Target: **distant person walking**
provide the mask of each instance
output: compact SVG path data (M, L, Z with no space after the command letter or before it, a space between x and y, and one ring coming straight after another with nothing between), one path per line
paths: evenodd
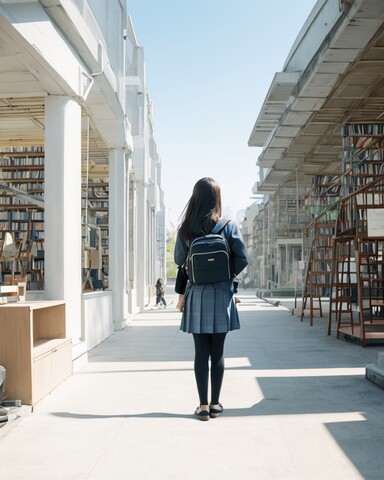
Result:
M234 295L234 277L228 280L214 283L197 284L188 279L185 292L176 290L179 296L177 307L182 313L181 330L188 333L192 333L195 347L194 369L200 403L194 413L202 420L218 417L223 411L223 407L220 401L220 396L224 372L224 344L227 332L240 328L239 318ZM174 256L175 263L180 267L185 265L188 254L189 246L194 238L211 233L220 220L221 214L221 197L220 188L217 182L211 178L202 178L195 184L192 195L185 208L182 222L179 228L175 245ZM248 264L246 249L241 237L241 233L236 223L232 221L224 222L225 226L221 233L228 242L231 252L231 257L234 276L239 274ZM210 376L211 384L211 393L210 404L208 400L209 366L209 358L211 362Z
M167 305L164 295L165 293L164 282L162 278L158 278L158 279L155 286L156 290L156 307L160 309L163 305L165 309Z

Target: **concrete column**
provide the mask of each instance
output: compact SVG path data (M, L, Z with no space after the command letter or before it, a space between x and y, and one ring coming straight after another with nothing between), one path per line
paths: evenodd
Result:
M109 258L109 283L113 296L113 315L114 329L120 329L125 326L128 315L128 275L126 258L128 254L128 248L127 235L128 231L127 212L127 196L128 191L125 153L123 149L115 149L110 151L109 160Z
M81 292L82 288L81 277L81 106L69 96L47 96L45 103L45 190L44 194L45 210L45 299L65 300L66 304L67 331L69 336L73 337L74 344L81 336Z

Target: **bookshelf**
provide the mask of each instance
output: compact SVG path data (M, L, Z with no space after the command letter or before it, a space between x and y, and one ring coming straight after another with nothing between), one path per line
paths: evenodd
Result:
M342 166L344 177L344 195L352 193L357 189L364 186L373 181L384 173L384 124L346 124L343 128L343 141Z
M310 256L308 263L302 305L302 319L308 299L310 303L310 320L312 325L312 320L315 300L319 302L320 315L322 316L321 295L329 296L328 334L331 333L333 318L336 322L336 336L342 334L359 338L364 345L366 338L384 338L384 279L382 263L384 235L384 124L346 124L342 130L342 173L336 177L315 177L306 196L306 204L314 221L306 228L312 240Z
M109 262L109 184L107 176L102 178L92 178L83 184L83 251L84 255L83 262L83 289L88 290L103 289L108 288Z
M315 220L320 215L328 208L337 203L340 199L341 181L341 176L315 176L312 180L312 184L307 191L304 198L304 203L308 211L311 220Z
M310 325L313 325L314 314L317 309L322 318L323 313L321 297L329 294L331 285L333 254L333 245L332 241L335 233L335 224L337 217L338 202L340 198L341 188L341 181L340 176L318 176L313 177L311 186L308 188L303 197L303 201L309 222L304 229L304 238L308 247L309 252L303 290L301 314L302 322L306 312L309 301L309 315Z
M34 405L72 373L72 343L66 332L65 309L65 303L58 301L46 301L42 302L17 302L0 306L0 364L7 369L7 377L5 387L6 399L20 399L23 404Z
M348 235L335 237L333 245L334 249L333 254L334 261L332 269L332 277L331 290L329 304L328 331L328 335L331 335L332 325L332 318L335 317L336 323L336 335L339 336L341 329L345 327L349 329L354 333L354 304L357 304L357 279L355 249L355 237Z
M359 339L364 346L367 339L384 339L384 284L383 261L384 225L384 124L348 124L343 127L343 148L342 157L343 161L342 188L343 196L339 202L334 249L334 258L328 325L328 335L331 331L332 316L336 318L336 336L343 335Z
M350 270L352 278L351 287L348 292L349 301L353 307L355 303L355 317L347 325L337 318L337 337L340 333L358 338L364 346L367 339L384 339L384 262L383 258L384 234L384 177L382 176L369 183L343 199L340 203L340 214L338 220L336 243L342 243L350 242L351 246L348 257L343 261L341 252L337 253L337 261L334 275L335 279L334 290L341 288L343 283L340 278L342 274L341 267L345 262L344 270ZM340 312L336 312L336 316L341 316Z
M303 291L301 311L301 321L303 321L309 301L309 317L310 325L313 325L315 311L318 310L321 318L323 316L322 299L323 296L329 296L331 290L334 246L333 241L336 229L336 222L338 214L338 204L340 197L340 176L316 176L313 180L311 187L306 193L304 202L312 220L304 229L305 237L310 244L309 253Z
M43 203L44 183L44 153L42 147L28 146L30 147L3 147L0 152L0 240L3 248L6 233L10 235L14 244L16 254L12 257L8 257L2 253L0 257L0 264L2 277L1 281L4 282L4 276L19 277L25 278L28 290L38 290L44 288L44 213Z
M358 237L357 242L358 271L359 285L358 293L361 316L360 327L360 338L364 342L366 338L384 338L384 264L383 255L384 237Z
M315 310L318 310L321 318L323 315L322 302L321 297L330 295L331 285L333 258L333 241L335 230L335 222L333 212L328 212L321 215L311 224L312 235L312 240L309 258L307 264L307 268L303 292L301 315L302 322L309 302L309 313L310 325L313 325L314 314Z

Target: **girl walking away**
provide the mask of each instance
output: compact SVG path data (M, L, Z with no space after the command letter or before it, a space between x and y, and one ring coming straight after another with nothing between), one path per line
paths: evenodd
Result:
M164 286L164 282L162 278L158 278L158 279L155 286L156 288L156 307L159 308L163 305L165 309L167 305L164 295L165 291Z
M211 178L202 178L195 184L192 195L185 208L181 224L178 231L174 253L174 261L180 268L186 264L190 244L195 238L212 233L213 229L219 224L221 234L227 241L231 252L231 258L233 273L233 278L223 281L203 284L193 283L191 272L184 292L176 290L179 295L177 307L182 313L181 330L193 335L195 351L194 371L200 403L194 413L202 420L218 417L223 411L223 407L220 401L220 395L224 372L224 342L228 332L240 328L239 318L234 295L234 279L248 264L246 249L242 239L240 230L235 222L220 220L221 214L221 197L220 188L217 182ZM208 390L210 376L210 403L208 399ZM211 368L209 373L209 359L211 363Z

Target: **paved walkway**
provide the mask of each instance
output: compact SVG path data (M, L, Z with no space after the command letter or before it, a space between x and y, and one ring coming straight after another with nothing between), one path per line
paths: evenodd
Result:
M263 302L247 291L240 295L241 330L229 333L226 345L226 368L222 396L225 412L221 417L203 423L191 414L198 403L193 371L193 344L191 336L179 331L180 314L171 306L164 310L150 310L136 316L124 330L115 333L91 352L88 365L72 376L36 405L33 412L0 428L0 478L6 480L123 480L220 479L239 480L296 479L305 480L328 479L384 479L384 390L364 378L366 364L375 363L377 352L384 350L381 346L362 347L326 334L326 319L316 319L313 327L291 315L291 309Z

